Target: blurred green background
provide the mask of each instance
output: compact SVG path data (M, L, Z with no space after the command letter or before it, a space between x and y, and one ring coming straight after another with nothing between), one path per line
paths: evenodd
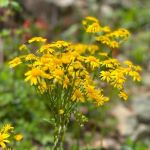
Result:
M8 67L8 61L19 53L18 49L19 45L26 42L30 38L34 36L40 36L47 37L49 41L61 39L77 42L86 42L87 38L83 31L81 24L82 19L88 15L97 17L100 21L102 25L108 25L114 29L121 27L126 28L130 31L132 35L128 41L117 51L116 56L119 60L129 59L143 68L142 76L143 80L140 84L136 85L128 83L130 98L129 102L124 103L118 100L118 98L114 96L115 91L111 93L108 91L112 97L112 102L105 106L100 108L96 108L92 106L88 105L81 106L81 111L89 118L89 122L82 126L75 123L72 118L66 137L65 146L65 150L100 150L100 146L104 150L146 150L150 149L150 108L150 51L150 0L0 0L0 126L5 123L12 123L15 127L17 131L23 133L24 137L24 140L15 146L15 150L49 150L53 141L52 132L53 128L47 120L50 118L48 110L44 104L44 99L37 95L34 89L24 82L23 68L19 68L15 71Z

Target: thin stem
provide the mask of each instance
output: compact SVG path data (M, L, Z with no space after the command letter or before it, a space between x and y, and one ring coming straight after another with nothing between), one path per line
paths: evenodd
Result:
M66 126L65 125L61 125L57 128L59 129L55 129L57 130L56 134L54 138L54 145L52 150L63 150L64 134L65 134Z

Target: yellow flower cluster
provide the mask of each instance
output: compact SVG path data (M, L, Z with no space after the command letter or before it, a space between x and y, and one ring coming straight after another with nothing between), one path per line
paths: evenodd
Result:
M97 105L97 106L102 105L109 100L110 97L104 96L102 87L99 86L101 82L106 82L119 90L118 95L125 100L127 100L127 95L124 91L124 84L128 76L132 77L134 81L140 81L141 79L140 74L141 68L132 64L132 62L128 61L121 63L117 59L113 58L106 52L100 48L99 43L89 44L83 44L79 43L75 44L70 42L64 41L57 41L50 43L46 43L46 39L41 37L34 37L28 41L28 45L21 46L23 52L28 54L17 57L11 61L9 63L11 67L15 67L22 63L26 64L28 69L25 75L25 81L29 81L31 85L34 85L41 94L49 95L53 106L59 114L64 114L66 109L62 106L68 107L67 103L71 104L72 103L91 101ZM103 44L105 44L111 48L118 48L120 44L123 40L126 40L129 35L128 31L124 29L120 29L113 31L107 26L102 27L97 19L92 17L87 17L83 20L83 24L85 28L85 31L91 34L95 33L94 34L95 39ZM35 47L36 43L40 42L35 49L37 50L34 53L28 52L34 46L29 46L34 42ZM54 103L59 100L60 101L58 105ZM101 34L98 33L101 32Z
M84 26L87 33L94 33L95 35L95 39L99 42L108 46L111 48L119 48L120 44L128 38L130 34L128 30L121 28L117 30L113 31L107 26L102 26L99 21L96 18L90 17L89 16L85 18L82 23Z
M96 19L96 18L88 16L88 17L85 18L82 23L85 27L86 28L86 32L91 33L96 33L101 31L101 26L100 28L99 20Z
M133 77L131 78L135 81L140 81L141 79L141 77L139 73L141 70L142 69L138 66L133 65L130 61L126 61L121 65L118 60L110 58L111 59L109 59L102 61L101 62L101 66L106 68L104 70L100 72L100 76L101 80L105 81L113 86L119 90L120 90L119 96L125 100L127 100L128 96L127 95L123 90L124 88L124 84L127 79L127 77Z
M91 55L92 53L92 55L99 51L99 46L95 44L86 44L76 43L78 44L73 44L69 47L81 55L86 53L87 54Z
M30 81L31 85L35 85L40 92L42 94L56 91L56 89L61 88L64 92L65 93L69 91L70 93L70 97L68 97L70 100L84 102L87 95L91 95L87 97L97 102L97 105L103 104L105 100L101 92L101 89L94 87L94 83L92 79L91 75L88 69L94 70L100 66L100 62L99 59L91 55L92 56L85 56L80 54L80 53L84 54L87 50L92 53L98 50L98 47L95 45L80 45L81 47L85 47L85 49L82 53L79 46L79 50L76 45L71 45L71 43L64 41L57 41L55 42L46 44L41 46L36 52L37 55L30 53L16 58L9 63L11 67L14 67L20 64L20 62L28 64L27 65L29 70L25 73L26 79L25 77L25 81ZM93 86L92 91L91 91L89 87ZM86 89L88 89L88 90L87 94L85 93ZM18 64L17 58L18 59L20 60ZM93 94L89 94L90 92L94 93ZM34 40L36 39L35 37Z
M10 143L10 139L13 137L16 141L19 141L23 139L23 138L22 134L19 134L13 135L14 133L13 132L14 128L11 124L7 124L3 126L0 130L0 148L2 148L6 150L8 150L12 148L7 148L7 144Z

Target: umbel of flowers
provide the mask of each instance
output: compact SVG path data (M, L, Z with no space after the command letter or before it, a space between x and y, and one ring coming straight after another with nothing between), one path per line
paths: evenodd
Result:
M10 67L15 67L24 63L27 69L25 73L25 81L29 82L31 86L35 86L36 90L44 97L46 96L48 101L49 107L50 112L54 121L55 130L54 145L53 149L58 149L62 147L62 143L65 131L71 115L82 117L80 120L86 121L86 118L78 113L78 104L88 102L93 103L96 107L104 105L105 103L109 101L109 95L104 95L104 90L102 87L106 82L106 85L111 86L118 90L118 94L122 99L127 100L128 96L124 89L124 85L128 77L130 77L135 81L140 81L141 79L139 72L141 71L141 67L133 65L133 63L129 61L120 62L118 59L112 57L112 51L115 49L120 47L121 43L128 39L128 36L131 34L125 29L118 29L113 31L107 26L102 26L96 18L92 17L86 17L83 21L83 25L86 33L91 35L93 43L89 44L81 43L73 43L66 41L57 41L49 43L46 38L38 37L34 37L28 40L28 43L20 46L21 55L15 58L9 62Z
M14 127L10 124L5 124L0 130L0 149L3 148L5 150L11 150L11 148L7 146L11 143L9 142L18 141L19 141L23 139L23 135L21 134L15 134L14 131Z

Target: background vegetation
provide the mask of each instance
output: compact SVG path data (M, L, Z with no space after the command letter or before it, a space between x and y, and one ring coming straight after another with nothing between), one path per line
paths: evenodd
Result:
M18 150L24 150L28 149L33 150L49 150L49 145L51 145L53 140L51 136L50 126L47 121L50 117L42 99L36 93L34 89L24 83L23 78L23 68L20 67L16 72L8 68L8 61L12 58L17 55L19 45L33 36L42 36L47 37L50 41L60 39L71 40L75 42L81 41L86 42L88 38L87 36L83 34L80 24L84 16L90 15L99 18L103 25L108 24L113 28L122 27L126 28L133 34L125 45L120 49L115 51L115 56L122 60L128 58L137 64L141 65L143 69L143 81L138 85L132 85L128 84L130 96L130 100L126 103L118 101L114 94L109 92L112 97L112 101L111 104L96 109L91 106L82 106L81 109L85 115L89 118L89 122L87 123L80 129L78 124L75 124L73 118L72 118L66 138L65 147L66 150L78 150L80 145L80 150L99 150L101 146L105 149L124 150L148 150L150 147L150 122L149 117L145 117L145 114L150 115L149 107L147 108L150 104L150 52L150 0L145 0L143 1L137 0L82 0L15 0L0 0L0 126L6 122L10 122L15 126L17 131L23 133L24 137L23 141L18 144L15 149Z

